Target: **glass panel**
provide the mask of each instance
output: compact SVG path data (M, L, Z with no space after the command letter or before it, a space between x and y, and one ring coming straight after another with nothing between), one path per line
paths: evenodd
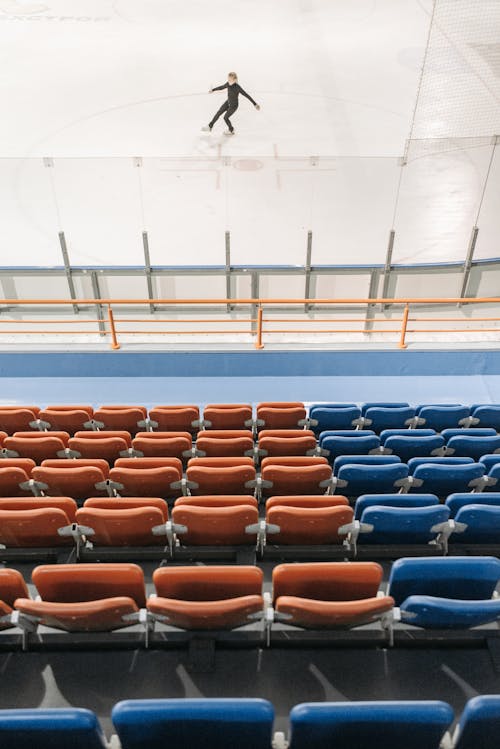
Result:
M494 149L492 161L485 192L477 224L479 229L474 255L476 259L496 258L500 257L499 233L499 207L500 185L500 146L498 143Z
M328 275L318 275L315 276L315 282L314 286L315 290L314 296L318 298L341 298L352 297L365 298L369 296L370 274L362 274L352 275L348 274Z
M53 276L42 278L30 275L23 276L16 275L2 281L2 285L4 289L9 294L3 298L34 299L71 299L67 280L65 275L57 276ZM11 292L15 293L11 297ZM62 308L67 311L65 307Z
M392 278L390 286L390 295L397 298L406 297L430 297L434 298L455 297L459 296L463 277L462 272L442 270L438 270L432 273L401 273Z
M303 299L305 292L305 275L260 275L259 294L261 298L294 298Z
M126 299L130 298L139 299L148 299L147 281L145 276L100 275L100 273L98 278L101 297L113 299Z
M158 298L170 299L174 298L185 299L209 299L213 298L222 299L226 299L226 283L225 276L181 275L169 275L167 276L158 276L154 277L154 282Z

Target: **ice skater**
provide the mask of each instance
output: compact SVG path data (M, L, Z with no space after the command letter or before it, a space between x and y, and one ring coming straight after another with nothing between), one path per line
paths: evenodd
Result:
M225 103L221 106L208 125L201 129L206 132L211 131L216 121L224 114L224 120L228 128L225 132L226 135L234 135L234 129L230 118L236 111L238 107L238 97L240 93L252 102L256 109L260 111L260 107L248 93L244 91L238 83L237 73L230 72L226 83L220 86L210 89L209 93L222 90L227 89L228 93L228 97Z

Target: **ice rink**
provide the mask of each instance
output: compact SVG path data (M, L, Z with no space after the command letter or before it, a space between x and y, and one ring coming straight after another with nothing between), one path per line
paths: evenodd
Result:
M72 265L143 265L142 232L148 230L152 265L219 265L225 262L224 232L231 232L231 264L304 264L308 231L312 232L312 264L383 264L391 229L395 230L393 264L464 259L473 225L480 226L475 258L497 257L500 164L494 136L500 133L500 4L495 0L263 0L50 0L46 3L0 0L0 95L3 106L0 121L0 266L62 265L58 233L64 230ZM209 87L223 83L229 70L237 71L240 83L262 107L259 112L243 97L233 121L237 134L228 139L221 119L210 135L200 131L224 100L223 92L208 94Z

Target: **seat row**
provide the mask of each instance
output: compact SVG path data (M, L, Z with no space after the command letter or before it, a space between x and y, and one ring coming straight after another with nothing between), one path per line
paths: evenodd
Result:
M125 550L130 557L141 558L151 555L146 551L159 549L153 556L181 558L217 558L254 552L265 558L354 558L363 552L375 557L425 553L439 555L470 545L479 553L486 547L500 550L500 493L481 494L451 494L443 505L435 495L367 494L358 498L353 511L346 497L305 495L270 497L267 502L265 518L260 519L256 497L239 495L212 495L177 498L170 514L166 501L160 497L88 498L80 509L70 497L0 498L0 544L4 558L36 558L50 549L52 556L64 547L75 546L77 558L110 557Z
M312 746L317 749L368 747L372 749L396 749L403 746L407 749L437 749L445 745L453 749L496 749L500 724L500 695L487 695L469 698L452 737L450 733L455 718L451 705L442 701L385 701L300 703L290 711L288 741L283 733L273 733L274 707L268 700L254 698L200 698L127 700L117 703L112 710L112 722L122 749L183 749L187 746L251 749L308 749ZM67 749L69 744L75 749L106 749L117 744L115 737L109 745L95 713L87 709L68 708L0 710L0 734L6 746L15 746L19 749Z
M186 431L194 434L203 429L277 429L309 426L316 434L329 429L356 429L370 427L377 432L392 428L430 428L438 431L455 427L491 427L500 432L500 404L425 404L411 406L406 402L368 402L359 406L353 403L312 403L308 410L302 401L287 402L264 402L256 405L255 414L251 404L207 404L201 414L198 405L174 405L156 406L148 410L142 405L105 405L96 409L88 405L50 405L43 409L36 406L0 406L0 429L8 434L29 429L66 431L71 434L82 429L97 430L122 429L134 434L139 430Z
M500 621L500 599L494 595L500 576L500 560L493 557L422 558L401 558L393 563L386 591L380 589L384 570L376 562L306 563L276 565L272 577L272 593L263 592L263 571L255 566L180 566L160 567L152 573L156 593L147 598L143 571L138 565L126 563L43 565L34 568L31 579L39 595L33 599L20 572L9 568L0 569L0 628L6 630L16 627L22 631L25 644L41 625L70 633L109 632L141 624L148 643L157 624L187 631L222 631L257 624L269 645L275 628L291 627L308 630L346 630L376 624L379 632L387 633L387 640L392 643L396 627L409 625L426 630L467 630ZM490 637L498 636L498 629L486 629ZM168 641L168 630L159 633Z

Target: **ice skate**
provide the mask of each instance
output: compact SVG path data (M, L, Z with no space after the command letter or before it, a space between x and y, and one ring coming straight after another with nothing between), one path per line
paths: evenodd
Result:
M212 128L208 125L206 125L201 128L201 130L204 132L211 132Z
M233 130L228 130L224 131L224 133L226 136L230 136L235 135L235 131Z

